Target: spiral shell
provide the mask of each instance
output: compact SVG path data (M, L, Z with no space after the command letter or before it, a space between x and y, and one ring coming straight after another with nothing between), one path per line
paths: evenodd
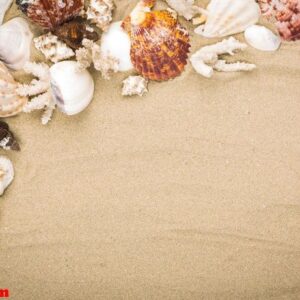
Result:
M76 16L80 13L83 8L84 0L16 0L19 7L32 21L47 29L52 29L63 23L68 20Z
M189 34L168 11L149 11L149 7L153 4L153 1L146 0L143 2L145 10L138 8L123 22L123 28L127 31L130 36L131 42L131 50L130 52L131 60L137 72L147 79L158 81L165 81L176 77L180 75L186 66L190 46L189 41Z
M8 70L4 64L0 62L0 117L8 117L13 116L17 114L22 111L23 107L27 102L28 98L19 96L16 91L17 87L17 84Z

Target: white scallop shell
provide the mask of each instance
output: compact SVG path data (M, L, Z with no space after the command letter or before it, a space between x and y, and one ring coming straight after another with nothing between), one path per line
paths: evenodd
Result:
M0 117L6 117L13 116L21 112L24 106L28 100L26 97L22 97L17 94L17 83L9 72L5 65L0 61Z
M11 20L0 26L0 59L10 68L16 70L22 69L26 62L30 60L30 51L31 43L33 35L29 28L28 23L23 19L18 17Z
M281 40L279 36L275 35L272 31L267 28L263 26L258 25L254 25L247 28L244 34L246 40L249 45L256 49L264 51L276 51L279 47L281 43Z
M78 70L77 63L74 61L63 61L53 65L50 69L51 81L51 88L52 94L55 100L57 105L60 110L68 115L73 115L81 112L88 106L92 99L94 94L94 82L92 77L87 70Z
M0 196L4 194L5 189L9 186L12 181L14 177L14 169L12 163L9 159L4 156L0 156Z
M130 49L131 45L129 35L121 28L122 22L114 22L108 28L107 32L103 33L101 43L101 51L104 56L109 57L113 57L117 59L119 63L119 71L127 71L133 69L133 67L130 56Z
M196 33L208 38L219 37L223 37L241 32L242 32L248 27L254 24L259 20L260 14L260 9L258 4L253 0L211 0L207 8L207 19L206 24L195 29Z
M6 11L8 10L12 3L12 0L1 0L0 3L0 25L2 24Z

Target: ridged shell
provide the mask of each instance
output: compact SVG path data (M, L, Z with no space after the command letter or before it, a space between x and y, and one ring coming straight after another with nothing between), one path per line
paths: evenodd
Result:
M31 47L31 43L33 35L27 23L24 19L19 17L12 19L1 26L0 27L0 60L4 62L9 68L16 70L22 69L25 63L30 60Z
M24 105L27 103L28 99L25 97L18 96L16 92L17 84L16 82L4 64L0 62L0 117L8 117L13 116L17 114L22 111Z
M196 29L195 32L205 37L211 38L216 37L223 37L242 32L248 27L254 24L259 20L260 14L260 9L258 4L253 0L211 0L207 8L208 12L206 24Z
M186 66L190 46L189 41L189 34L168 11L154 11L152 12L142 12L139 16L140 22L136 23L131 21L132 16L126 19L123 23L123 28L129 33L131 41L131 47L130 54L132 63L139 74L141 74L144 78L157 81L165 81L176 77L180 75ZM146 1L146 5L152 5L153 1Z
M19 7L32 21L47 29L52 29L65 22L66 21L71 19L79 14L83 8L83 0L16 0Z

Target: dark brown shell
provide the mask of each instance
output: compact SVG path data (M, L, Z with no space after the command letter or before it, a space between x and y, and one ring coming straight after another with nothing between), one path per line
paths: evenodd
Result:
M140 24L131 24L130 17L125 20L122 27L129 33L131 40L131 60L137 72L147 79L158 81L165 81L179 76L182 72L187 62L190 45L189 42L189 35L186 29L182 27L174 17L167 11L155 11L151 12L144 12L141 18Z
M63 24L64 25L58 27L51 32L56 35L59 39L63 41L70 47L74 49L77 49L81 47L83 39L88 39L93 41L97 41L99 38L99 36L97 32L88 30L87 25L81 22L77 21L71 21L71 22Z
M13 134L10 130L8 125L6 122L2 121L0 121L0 143L4 138L6 141L5 149L17 151L20 151L20 147Z
M68 20L69 20L78 15L83 8L84 0L17 0L16 2L21 10L34 22L47 29L52 29L63 23Z

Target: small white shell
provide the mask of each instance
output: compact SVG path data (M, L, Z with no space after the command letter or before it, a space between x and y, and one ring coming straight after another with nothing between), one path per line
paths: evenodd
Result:
M259 20L260 14L260 9L258 4L253 0L211 0L207 8L207 19L206 24L195 29L195 33L199 34L205 37L211 38L216 37L222 37L232 35L236 33L242 32L248 27L254 24Z
M92 77L87 70L83 70L79 71L76 61L64 61L55 64L50 68L51 82L51 88L52 94L55 100L57 105L60 110L68 115L73 115L81 112L88 106L92 99L94 94L94 82Z
M276 51L279 47L281 43L281 40L279 36L275 35L272 31L267 28L263 26L257 25L253 25L246 29L245 33L244 33L247 43L254 48L263 51Z
M0 3L0 25L2 24L3 20L4 17L6 12L11 5L12 4L12 0L1 0Z
M25 97L18 96L17 89L18 88L17 83L9 72L5 65L0 61L0 117L8 117L13 116L21 112L25 104L27 103L28 99Z
M118 60L119 64L118 69L120 71L127 71L133 69L133 67L130 56L130 45L131 47L130 39L128 35L121 26L122 22L113 22L109 27L107 31L102 35L101 46L101 51L104 56L109 57L113 57Z
M148 92L147 86L148 82L146 79L141 76L130 76L123 81L122 95L125 96L131 96L135 95L142 96L146 93Z
M0 58L10 69L18 70L22 69L26 62L30 60L30 51L31 43L33 35L29 28L28 24L23 18L17 17L7 22L0 27Z
M5 189L9 186L12 181L14 177L14 169L11 161L7 158L3 156L0 156L0 196L4 194Z

